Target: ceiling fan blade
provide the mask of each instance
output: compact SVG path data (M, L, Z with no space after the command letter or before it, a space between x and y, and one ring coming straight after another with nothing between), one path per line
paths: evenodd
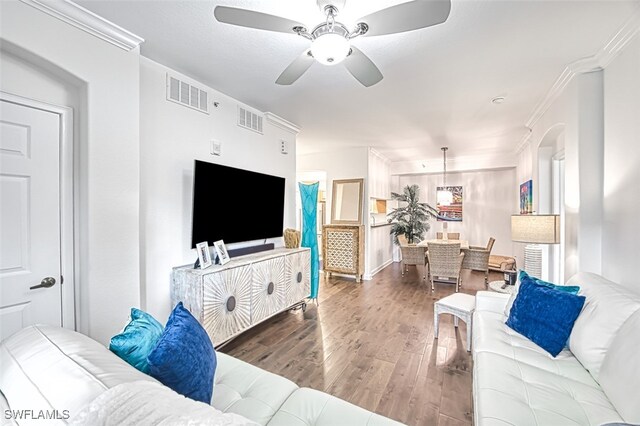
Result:
M439 24L445 22L450 14L451 6L450 0L416 0L396 5L373 13L364 17L357 21L366 23L368 27L368 32L363 36L372 36L392 34L415 30Z
M297 26L305 27L297 22L284 18L255 11L230 7L224 6L216 6L214 10L214 15L217 21L229 24L257 29L294 34L293 28Z
M351 54L345 59L344 63L348 71L362 84L366 87L369 87L375 85L383 79L383 75L377 67L368 56L354 46L351 46Z
M314 62L314 58L309 54L309 50L306 50L289 65L281 74L276 81L277 84L282 85L291 85L303 75L309 68Z

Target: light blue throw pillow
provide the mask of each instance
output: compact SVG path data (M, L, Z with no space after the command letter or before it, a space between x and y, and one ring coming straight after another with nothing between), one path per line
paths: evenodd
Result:
M149 367L147 361L148 356L156 345L163 333L163 326L154 318L149 314L137 308L132 308L130 321L121 333L113 337L110 342L109 349L121 358L137 369L145 373L149 373Z
M520 270L519 275L519 279L520 283L529 282L568 293L576 295L579 292L580 288L579 286L571 286L559 285L551 283L529 275L524 270Z

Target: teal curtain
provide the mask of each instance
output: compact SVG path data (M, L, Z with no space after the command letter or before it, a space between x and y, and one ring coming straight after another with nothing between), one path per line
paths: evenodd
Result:
M301 247L306 247L310 248L311 256L311 292L309 298L316 299L318 294L319 278L319 260L317 230L317 202L319 183L317 182L312 184L299 183L299 187L301 199L302 213L302 230Z

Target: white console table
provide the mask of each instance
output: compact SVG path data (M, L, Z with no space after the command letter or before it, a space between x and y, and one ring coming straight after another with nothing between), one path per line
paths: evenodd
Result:
M204 327L216 347L255 325L275 315L303 302L310 295L310 252L309 248L289 249L281 248L273 250L232 258L226 265L214 265L204 270L196 269L189 265L174 268L172 272L171 285L171 299L174 306L180 301Z

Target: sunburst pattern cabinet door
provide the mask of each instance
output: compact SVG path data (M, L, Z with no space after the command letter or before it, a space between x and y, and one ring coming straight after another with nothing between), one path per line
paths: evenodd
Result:
M310 295L310 253L307 249L307 251L296 253L285 257L285 280L287 300L287 305L290 306L302 300Z
M214 345L220 344L232 336L249 327L251 320L251 267L238 267L203 276L203 299L204 313L203 324Z
M253 271L252 286L252 323L256 323L261 321L286 308L285 269L285 257L278 257L276 258L263 261L252 264Z

